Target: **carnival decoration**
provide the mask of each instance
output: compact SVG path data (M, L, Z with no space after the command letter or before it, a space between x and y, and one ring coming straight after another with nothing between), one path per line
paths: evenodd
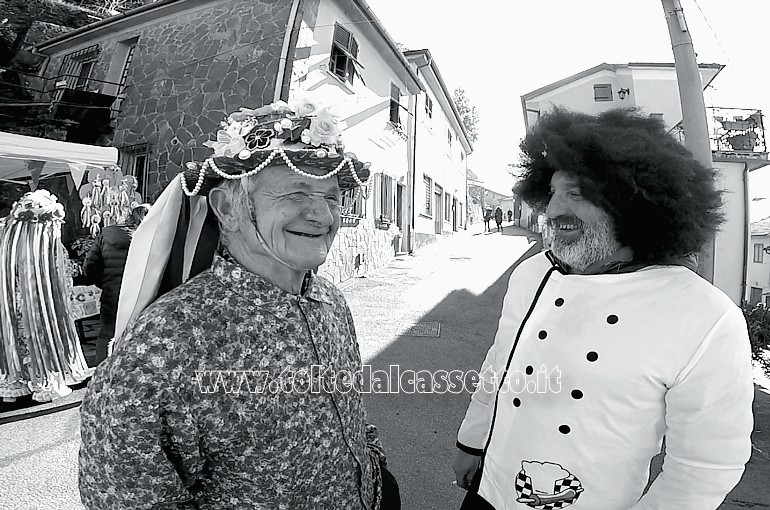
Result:
M71 283L67 273L69 260L60 240L61 225L64 220L64 209L55 196L44 189L25 194L14 206L0 231L0 356L0 398L10 399L31 394L35 401L49 401L69 394L72 390L67 386L83 382L90 373L84 358L71 314L69 299Z
M81 222L84 228L89 228L91 236L96 237L100 232L102 228L123 223L128 217L133 209L142 202L142 197L137 191L137 182L134 176L124 176L122 171L118 165L100 170L92 170L88 176L89 183L82 186L80 192L83 207L81 211Z
M346 126L332 107L325 107L311 99L302 99L288 103L280 101L254 109L242 107L224 120L216 134L216 140L202 144L214 150L214 154L202 163L188 162L186 176L181 182L183 192L191 197L203 192L205 179L212 174L227 180L247 178L255 175L271 164L283 164L298 174L316 180L322 180L338 176L341 189L351 189L357 186L363 187L369 173L370 163L359 161L355 154L345 151L342 133ZM309 165L327 172L320 175L303 171L297 164ZM237 168L235 172L221 169L220 165ZM188 175L194 184L191 190L188 184Z

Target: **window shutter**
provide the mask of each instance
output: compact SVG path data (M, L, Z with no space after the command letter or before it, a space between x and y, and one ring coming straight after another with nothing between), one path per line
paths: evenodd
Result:
M374 198L373 203L373 207L374 219L377 220L380 218L381 212L381 184L380 180L381 174L374 176L373 182L373 194Z
M334 38L334 42L339 45L346 50L349 50L350 47L351 33L338 24L335 25Z

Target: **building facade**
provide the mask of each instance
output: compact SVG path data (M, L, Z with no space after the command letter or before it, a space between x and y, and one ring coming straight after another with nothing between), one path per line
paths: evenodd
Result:
M413 99L423 88L418 78L385 30L371 13L356 2L324 0L303 1L303 11L297 15L297 41L288 82L288 98L299 99L310 94L323 102L336 105L341 121L347 126L344 135L347 150L353 151L361 159L371 163L370 176L366 189L349 193L343 199L343 226L338 233L326 263L319 269L319 273L336 282L363 274L392 260L398 252L404 251L409 229L409 206L412 194L410 177L412 165L410 133L413 114Z
M715 239L713 252L700 254L713 260L714 272L713 283L739 304L746 293L748 230L748 173L768 164L767 150L761 111L731 108L706 108L714 168L718 170L718 187L726 191L723 196L725 220ZM608 64L604 63L521 96L524 119L528 130L544 114L558 106L590 114L597 114L611 109L632 107L639 108L643 113L660 118L668 129L683 143L682 116L675 65L667 63ZM710 84L724 67L719 64L700 64L701 80L704 88Z
M415 98L413 147L414 153L414 231L411 248L415 249L466 227L468 212L467 173L468 157L473 151L459 114L437 65L428 49L404 52L405 56L414 67L420 79L425 85L425 91Z
M745 301L751 305L762 304L770 309L770 218L766 218L760 221L751 224L750 228L751 240L750 240Z
M227 114L240 108L311 96L324 104L335 104L345 126L346 149L372 164L367 188L343 197L343 223L328 260L318 271L336 283L383 265L400 252L411 251L430 238L463 228L466 205L465 161L471 150L457 113L435 65L421 71L403 55L364 0L297 0L277 2L268 0L162 0L48 40L37 49L49 58L42 79L54 84L50 93L65 98L65 104L100 113L100 131L89 134L92 143L117 146L123 172L136 176L145 199L152 200L189 160L201 160L211 153L202 143L210 140ZM431 179L437 214L417 220L425 190L423 183L426 176ZM435 104L435 121L430 125L420 113L430 112L429 104ZM85 136L83 129L71 129L68 137ZM414 144L421 133L423 144Z

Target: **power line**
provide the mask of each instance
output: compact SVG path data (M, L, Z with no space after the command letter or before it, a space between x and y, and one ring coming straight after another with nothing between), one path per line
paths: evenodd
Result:
M745 94L746 90L738 68L733 63L726 49L708 19L705 13L699 4L697 0L692 0L698 9L703 19L710 30L715 40L722 51L723 54L728 63L735 71L735 75L742 92Z

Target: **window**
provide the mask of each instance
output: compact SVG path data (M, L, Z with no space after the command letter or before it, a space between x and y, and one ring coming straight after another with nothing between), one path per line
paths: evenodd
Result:
M400 118L400 99L401 95L400 90L397 85L391 83L390 90L390 122L394 124L399 126L401 125Z
M464 218L463 211L463 203L458 201L457 218L458 222L458 226L461 227L463 226L463 216Z
M78 90L86 90L88 87L88 82L95 64L95 60L89 60L91 61L82 62L78 71L78 72L74 89Z
M751 287L750 292L749 303L752 307L761 302L762 293L762 289L757 287Z
M385 174L380 174L375 180L374 184L375 208L375 220L389 223L394 220L394 201L393 178Z
M433 104L431 99L426 93L425 108L426 113L429 118L432 118L432 110Z
M753 262L758 263L763 263L764 248L764 244L754 244L754 251Z
M449 193L445 193L444 196L444 220L447 221L451 221L451 196Z
M353 35L347 30L340 25L336 23L333 39L329 64L329 70L346 83L353 84L354 75L358 73L356 69L358 53L358 44Z
M147 188L148 182L149 159L150 153L149 145L145 143L118 148L118 164L126 175L131 175L135 177L137 181L137 192L142 196L144 200L148 199L150 195Z
M612 92L612 88L611 84L595 84L594 87L594 100L597 102L609 101L613 101Z
M424 181L425 191L424 214L431 216L432 214L432 179L425 175L423 177Z
M98 58L100 50L99 45L94 45L69 54L64 57L61 64L57 81L62 80L66 81L68 88L82 90L88 88L88 82Z
M343 217L356 218L364 218L364 207L363 194L360 188L356 186L356 188L344 191L342 195L341 214Z

